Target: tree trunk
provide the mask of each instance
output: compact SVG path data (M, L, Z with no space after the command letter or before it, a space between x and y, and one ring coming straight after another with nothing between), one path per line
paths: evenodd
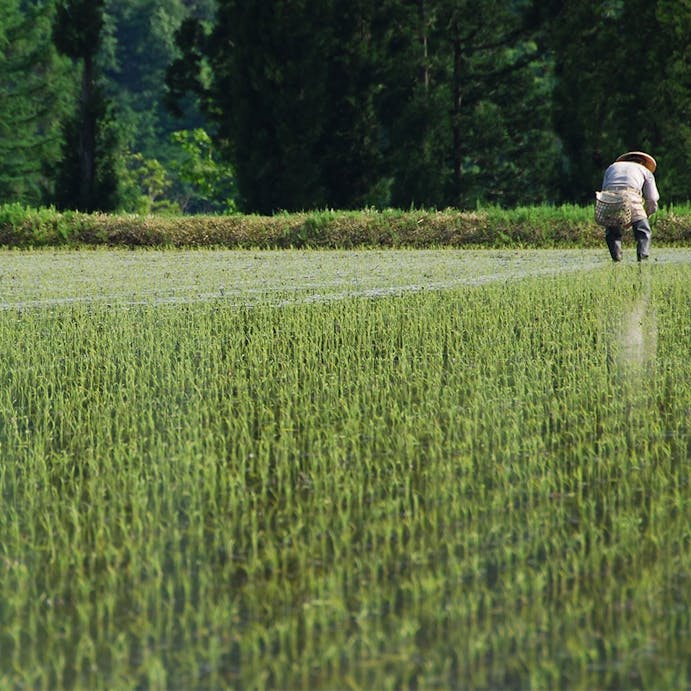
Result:
M421 82L426 93L429 91L430 83L429 55L428 42L426 0L419 0L418 5L419 29L419 37L422 53Z
M81 127L79 138L79 164L80 170L79 193L79 200L80 208L87 210L91 208L96 200L92 199L94 187L95 155L95 127L93 107L94 95L94 79L93 56L89 54L84 57L80 107L82 112Z
M452 88L452 95L453 99L451 117L452 139L452 200L455 205L460 198L461 190L462 137L461 128L461 109L463 97L461 88L462 56L462 48L459 29L457 20L453 20L452 27L453 63Z

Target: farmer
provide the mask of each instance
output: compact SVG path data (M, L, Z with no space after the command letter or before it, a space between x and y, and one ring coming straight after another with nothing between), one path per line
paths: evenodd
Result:
M616 191L624 194L630 204L633 231L637 244L637 258L639 262L648 259L651 239L651 229L648 219L658 208L659 195L653 173L656 168L656 160L646 152L634 151L622 154L605 171L602 186L602 191ZM605 238L612 258L615 262L622 261L622 238L623 226L606 227Z

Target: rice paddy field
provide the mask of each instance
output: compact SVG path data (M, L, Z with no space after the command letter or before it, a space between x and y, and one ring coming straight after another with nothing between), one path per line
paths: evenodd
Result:
M689 637L689 426L691 411L691 248L657 249L650 263L611 264L605 249L578 251L193 251L49 250L0 252L0 688L62 689L391 688L688 688L691 681Z

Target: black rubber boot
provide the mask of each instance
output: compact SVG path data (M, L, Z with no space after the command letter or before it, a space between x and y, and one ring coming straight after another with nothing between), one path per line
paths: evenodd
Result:
M644 219L633 223L634 235L637 245L637 258L639 262L647 260L650 254L651 238L651 232L649 223L647 219Z
M623 257L622 244L621 240L612 239L608 237L607 242L611 257L613 261L618 262L622 261Z

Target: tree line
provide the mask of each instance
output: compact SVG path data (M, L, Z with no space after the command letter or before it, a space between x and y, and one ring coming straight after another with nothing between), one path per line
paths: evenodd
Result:
M90 211L224 213L237 211L265 213L323 208L444 208L590 201L605 166L625 150L644 149L658 159L658 183L665 202L686 201L691 197L691 71L690 66L691 4L674 0L231 0L0 0L0 201Z

